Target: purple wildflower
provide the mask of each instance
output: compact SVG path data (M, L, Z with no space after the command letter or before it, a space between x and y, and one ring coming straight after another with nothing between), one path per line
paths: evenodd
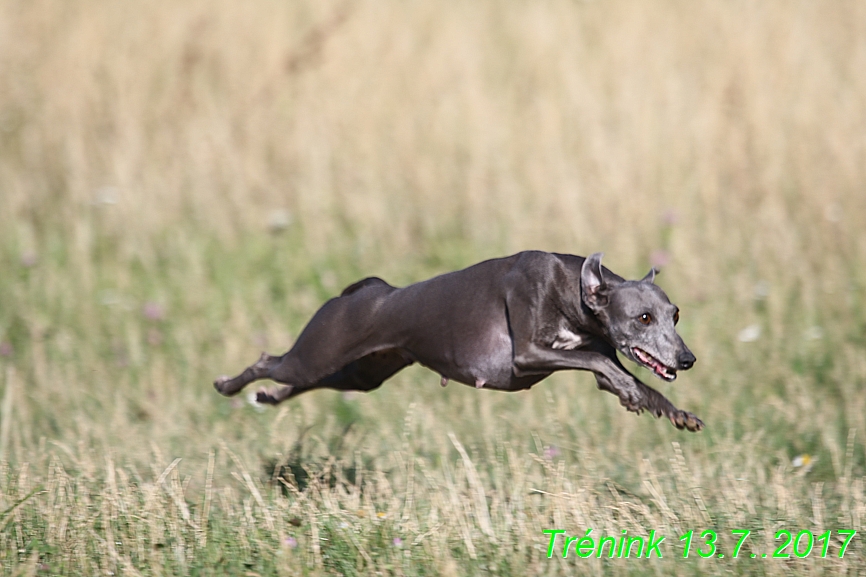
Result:
M674 226L679 222L680 218L679 214L676 210L672 209L667 209L661 216L662 223L667 226Z
M37 264L38 260L36 253L31 251L27 251L22 254L20 258L20 262L23 267L27 268L31 268Z
M546 458L551 460L561 455L560 450L555 446L548 446L544 451L544 455Z
M163 319L165 315L165 311L163 307L159 304L154 302L146 302L142 309L142 313L145 318L152 321L159 321Z

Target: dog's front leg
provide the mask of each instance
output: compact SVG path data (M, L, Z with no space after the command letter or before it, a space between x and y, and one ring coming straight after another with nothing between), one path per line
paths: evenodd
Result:
M639 401L636 405L628 404L623 396L609 382L603 374L595 373L599 388L620 396L621 402L628 410L639 413L643 410L647 410L656 417L666 416L674 426L680 429L687 429L691 431L700 431L704 425L702 421L692 413L678 409L669 400L656 390L641 381L627 370L618 359L615 349L607 343L597 340L586 349L600 353L611 360L617 367L622 374L627 376L638 389Z
M599 373L595 373L599 389L608 391L620 397L621 404L628 410L639 414L645 409L657 418L664 416L668 418L673 425L679 429L686 429L693 432L701 430L704 425L702 421L692 413L678 409L662 394L635 378L634 382L639 390L639 402L632 403L632 395L623 395L618 387L610 382L607 377Z
M513 349L513 374L518 377L551 373L560 370L588 370L601 377L599 383L602 388L619 396L623 405L637 411L644 396L633 378L622 370L617 360L590 348L572 350L554 349L544 344L545 328L559 321L560 311L550 309L547 298L552 289L549 285L540 284L532 277L515 273L508 281L509 289L506 299L506 310ZM543 278L551 275L535 275Z
M618 359L614 348L601 340L595 339L583 348L574 350L554 349L546 344L545 333L550 334L549 327L558 321L560 312L547 306L546 298L550 291L550 286L535 284L531 278L517 275L510 280L509 292L506 298L506 309L513 350L513 374L518 377L551 373L560 370L591 370L596 376L599 387L618 396L622 405L631 411L639 413L643 410L647 410L657 417L664 415L678 428L696 431L703 429L703 424L695 415L678 409L662 395L642 382L625 369Z
M593 372L598 379L599 387L620 397L621 403L630 410L640 413L645 396L644 390L640 387L641 383L621 367L616 359L612 359L598 351L585 349L575 350L565 350L553 349L532 343L524 343L516 353L513 360L513 372L518 377L564 370L585 370Z
M616 357L611 347L610 351L594 349L570 350L571 351L551 349L530 343L525 343L520 353L514 355L514 374L520 376L571 369L592 371L595 375L600 388L618 396L622 405L630 411L638 413L647 410L656 417L666 416L677 429L687 429L694 432L702 429L704 425L700 419L691 413L678 409L660 393L642 382L625 369Z

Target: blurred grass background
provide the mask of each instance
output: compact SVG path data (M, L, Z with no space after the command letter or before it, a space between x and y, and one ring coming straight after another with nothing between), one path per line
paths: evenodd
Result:
M861 529L866 512L866 311L866 4L859 1L656 1L296 2L7 0L0 4L0 560L3 574L451 574L761 574L861 574L866 567L860 534L840 560L836 538L827 558L759 559L779 546L775 531ZM665 269L658 281L683 311L680 329L699 361L672 386L639 374L708 426L696 436L626 412L585 373L558 374L526 393L505 394L438 385L438 376L414 366L368 396L319 391L264 412L240 398L222 399L210 385L215 375L238 372L265 351L282 353L321 303L358 278L375 274L399 285L528 248L583 254L604 250L606 265L626 277L642 276L652 263ZM598 535L665 533L664 560L546 559L547 528L581 536L591 526ZM722 560L681 557L680 534L716 528ZM732 529L754 530L739 560L731 560Z

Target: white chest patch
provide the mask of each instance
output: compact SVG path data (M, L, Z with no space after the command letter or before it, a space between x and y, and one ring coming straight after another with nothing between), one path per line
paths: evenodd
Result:
M557 334L554 341L551 345L553 349L571 350L579 347L587 343L589 339L584 335L580 335L562 327Z

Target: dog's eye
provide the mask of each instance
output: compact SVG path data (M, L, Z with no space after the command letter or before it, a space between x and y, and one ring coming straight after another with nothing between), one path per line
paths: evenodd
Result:
M646 325L649 325L652 321L652 316L648 313L643 313L639 318L640 322L641 322Z
M679 311L676 311L673 318L673 321L675 325L678 323L679 319Z

